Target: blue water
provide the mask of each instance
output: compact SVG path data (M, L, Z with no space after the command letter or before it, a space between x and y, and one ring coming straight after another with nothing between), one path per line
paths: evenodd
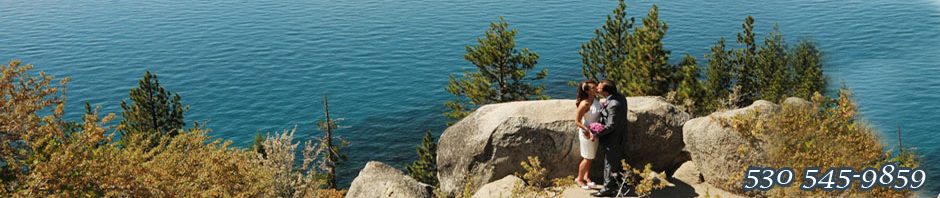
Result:
M254 134L298 127L301 139L318 134L313 124L322 114L320 99L325 94L331 96L331 111L345 119L340 134L352 141L348 151L350 159L340 172L343 183L348 183L367 160L377 160L401 166L415 159L414 148L427 128L439 135L445 127L441 104L452 97L443 90L449 74L473 68L463 60L464 46L473 43L497 16L506 16L512 26L519 29L518 44L541 54L539 66L549 68L548 94L556 98L573 98L566 81L580 79L580 59L577 51L613 8L616 1L523 1L511 0L451 1L393 1L371 0L347 1L181 1L159 0L118 1L18 1L0 0L0 60L19 59L57 76L70 76L73 80L68 90L70 118L78 118L84 101L103 106L103 111L120 112L119 104L146 69L156 72L167 89L179 92L191 108L186 120L207 121L212 136L226 138L238 145L248 145ZM673 63L685 52L700 58L719 37L732 39L745 15L755 15L758 33L766 33L774 23L779 23L790 44L801 37L816 40L824 51L832 89L844 84L854 90L864 118L883 133L885 145L896 145L896 126L902 126L904 145L916 147L925 157L929 177L926 195L940 193L940 138L935 135L940 125L940 28L940 1L819 1L805 0L760 2L733 0L720 2L660 1L661 18L670 25L665 46L672 51ZM652 2L630 2L630 16L644 16Z

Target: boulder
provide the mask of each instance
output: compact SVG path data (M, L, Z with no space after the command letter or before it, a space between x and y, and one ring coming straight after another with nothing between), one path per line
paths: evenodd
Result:
M626 149L625 153L627 161L633 167L642 168L645 164L650 163L655 171L666 171L670 173L676 169L684 162L689 160L688 154L683 152L685 145L683 141L683 124L691 118L689 114L680 110L660 97L628 97L628 131L624 145ZM596 164L602 164L599 160Z
M574 121L576 105L574 100L543 100L503 103L482 106L465 118L447 129L441 137L438 149L438 161L440 188L450 196L461 190L467 182L473 182L472 186L478 186L517 172L525 172L519 164L529 156L536 156L550 173L547 177L552 178L576 175L577 165L580 159L577 131ZM651 163L658 169L679 165L689 158L683 152L684 145L680 126L690 117L673 105L666 102L660 97L628 97L628 131L625 148L628 162L632 164L642 164ZM595 167L603 162L595 160Z
M707 116L692 119L685 123L683 129L685 148L706 182L723 189L731 191L739 191L740 186L732 185L740 182L746 168L750 165L757 166L766 159L766 148L758 141L754 141L731 128L730 119L742 114L759 113L760 117L765 117L771 115L779 110L780 106L767 101L759 100L748 107L713 113Z
M384 197L418 198L423 197L432 197L433 193L433 187L427 184L421 183L395 168L380 162L370 161L366 165L359 173L359 174L353 181L346 195L347 198Z
M523 185L523 180L513 175L509 175L501 179L487 184L480 187L478 191L471 197L476 198L502 198L511 197L512 189L518 185Z

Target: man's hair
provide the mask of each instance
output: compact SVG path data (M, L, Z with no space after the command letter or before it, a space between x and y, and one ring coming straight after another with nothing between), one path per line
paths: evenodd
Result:
M600 81L599 85L603 87L601 89L608 94L617 94L619 93L615 85L612 81L605 79Z

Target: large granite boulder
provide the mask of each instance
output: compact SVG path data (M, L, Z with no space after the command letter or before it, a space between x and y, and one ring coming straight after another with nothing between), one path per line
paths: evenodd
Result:
M748 107L713 113L707 116L692 119L685 123L683 129L685 148L690 154L691 158L706 181L714 186L731 191L739 191L740 186L733 186L741 181L745 170L750 165L759 165L767 159L766 146L759 141L753 141L752 137L748 137L733 129L731 125L731 119L740 115L757 113L761 117L766 117L780 110L780 106L764 100L758 100Z
M506 198L512 196L512 190L519 185L523 185L523 180L513 175L509 175L501 179L484 185L478 189L476 193L473 194L472 198Z
M415 198L428 197L432 197L433 187L429 185L419 182L395 168L380 162L370 161L366 165L359 173L359 174L353 181L346 195L347 198L363 198L386 197Z
M474 182L473 186L479 186L518 172L524 172L519 163L526 160L527 156L537 156L550 173L547 177L552 178L576 175L577 165L580 160L579 147L574 121L576 105L574 100L540 100L495 104L482 106L470 115L447 129L441 137L438 152L438 164L441 189L451 196L462 189L466 182ZM689 118L688 114L680 111L674 106L666 102L660 97L628 97L629 118L626 152L628 162L632 164L643 164L650 163L659 169L678 165L687 160L687 154L683 153L684 144L682 140L681 125ZM602 163L597 159L595 165Z

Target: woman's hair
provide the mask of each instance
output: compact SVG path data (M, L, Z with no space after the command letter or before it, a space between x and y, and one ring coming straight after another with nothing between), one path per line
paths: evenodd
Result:
M591 80L587 80L578 84L578 87L576 101L576 106L580 105L580 102L586 100L590 97L588 93L589 89L593 89L597 84L595 81Z

